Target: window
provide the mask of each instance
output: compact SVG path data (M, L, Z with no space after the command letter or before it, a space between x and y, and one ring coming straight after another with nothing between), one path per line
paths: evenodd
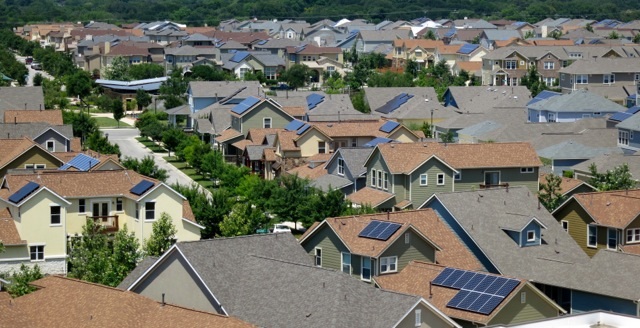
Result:
M517 61L515 60L505 60L505 69L510 70L515 70L517 67Z
M630 229L627 229L627 235L626 239L627 243L635 243L640 242L640 228L634 228Z
M27 169L46 169L46 164L25 164L24 168Z
M357 138L352 138L351 141L351 147L357 147Z
M47 151L52 152L56 151L55 150L55 141L53 140L49 140L47 141L46 142L46 147Z
M552 62L545 61L543 64L544 71L545 70L553 70L555 65L554 64L556 63Z
M488 171L490 172L485 172L485 187L498 186L500 183L500 172L498 171Z
M44 259L44 245L37 245L35 246L30 246L30 257L31 261L43 261Z
M249 68L240 68L239 73L239 77L240 79L244 79L245 74L249 72Z
M398 257L395 256L391 257L384 257L380 259L380 273L385 273L396 272L397 270L397 265L396 267L397 262L397 258Z
M335 66L328 66L327 65L326 70L330 75L334 73L335 71Z
M121 212L123 211L123 202L122 198L116 198L116 211Z
M587 246L590 247L597 247L597 226L593 225L588 225L588 235Z
M139 204L136 204L135 207L135 219L138 220L139 218Z
M423 186L427 186L428 184L428 175L426 174L421 174L420 177L420 185Z
M384 190L388 190L388 176L387 172L384 172L383 181L383 188Z
M527 231L527 241L529 242L534 241L536 240L536 236L535 231L531 230L532 231Z
M556 117L555 113L548 113L548 122L556 122Z
M604 74L603 77L603 84L610 84L615 83L615 75L613 74Z
M406 232L408 233L405 233L404 237L405 241L405 244L409 244L410 242L410 233Z
M84 199L79 199L78 202L78 212L81 213L87 212L86 211L86 200Z
M382 188L382 178L383 172L379 170L377 172L377 186L378 188Z
M50 206L50 224L53 225L60 225L61 223L61 207L59 206Z
M263 119L263 128L271 128L272 124L272 119L270 117L266 117L264 118Z
M349 253L344 253L343 251L342 256L342 270L344 273L351 274L351 254Z
M419 58L423 56L423 55L422 51L418 50L416 50L415 53L415 57L418 57Z
M569 63L571 63L567 60L563 60L561 66L561 67L565 67L569 66Z
M318 153L326 153L326 142L322 141L319 141L318 144Z
M461 179L462 174L460 170L459 172L455 173L454 174L454 180L456 181L460 181Z
M576 75L575 79L575 83L578 84L588 84L588 75L584 74L578 74L580 75Z
M415 312L415 326L417 327L421 327L422 325L421 313L421 309L416 309Z
M275 67L265 67L264 70L264 74L266 79L269 80L276 80L277 78L277 71Z
M617 243L618 245L617 238L617 229L609 228L608 229L608 234L607 249L611 249L613 250L617 249Z
M518 79L517 77L513 77L512 79L511 77L511 86L518 86Z
M568 233L569 227L569 222L565 220L562 220L561 222L562 228L564 231Z
M371 277L371 261L369 257L362 257L361 274L361 279L366 281L370 281Z
M569 54L570 58L582 58L582 53L571 53Z
M155 202L146 202L145 205L145 220L154 220L155 218Z
M443 173L438 173L437 176L437 185L444 185L445 183L445 174Z
M376 171L377 170L373 169L371 171L371 186L374 187L376 186Z
M543 80L544 84L549 87L554 85L556 80L555 78L551 77L544 77Z
M521 298L520 300L522 304L526 303L526 292L521 292Z
M337 169L338 175L344 176L344 160L342 158L338 158L337 163Z
M323 266L322 265L322 249L320 248L315 248L315 265L319 267Z
M621 145L629 145L629 132L627 131L619 131L618 134L619 134L618 139L618 144Z
M532 167L524 167L520 169L521 173L534 173L534 168Z

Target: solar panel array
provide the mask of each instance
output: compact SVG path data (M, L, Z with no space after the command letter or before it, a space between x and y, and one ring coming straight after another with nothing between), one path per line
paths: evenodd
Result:
M458 51L458 53L465 54L469 54L477 49L480 46L477 44L464 44Z
M621 122L632 116L638 112L640 111L640 107L636 106L629 108L627 111L614 113L609 119L609 120Z
M365 146L363 147L374 147L378 144L383 143L388 143L393 142L393 140L388 138L378 137L377 137L363 145Z
M260 99L252 96L250 96L243 101L239 104L233 107L231 111L236 114L241 115L245 113L248 109L252 107L259 102L260 102Z
M384 114L388 114L392 112L397 109L414 96L406 93L402 93L400 94L389 101L384 105L376 110L376 111Z
M154 184L153 182L146 180L142 180L132 188L131 187L130 192L134 194L139 196L141 195L151 188Z
M305 125L305 123L299 120L293 120L285 126L285 130L290 131L296 131L300 128Z
M13 202L13 203L17 204L27 197L29 195L39 188L39 184L38 184L34 182L28 182L26 185L21 188L16 192L9 197L9 201Z
M60 167L59 170L66 170L73 167L80 171L87 171L100 162L99 159L94 158L83 154L79 154L67 163Z
M231 102L231 100L235 100L238 98L233 98L248 87L245 86L238 89L226 97L218 101L222 104L236 104L240 103L243 99L237 102Z
M393 121L387 121L386 123L382 125L382 126L379 130L386 133L390 133L392 131L400 125L400 123Z
M561 93L554 92L552 91L545 90L536 95L532 100L527 103L527 106L538 102L543 100L551 98L557 96L561 95Z
M502 277L478 272L449 268L445 268L432 282L432 284L461 290L447 304L448 307L489 315L519 284L519 280Z
M402 225L397 223L392 222L380 221L376 221L374 220L369 223L360 233L358 236L360 237L376 239L384 241L388 240Z
M302 127L298 129L296 134L299 135L303 134L305 131L311 127L310 125L305 123Z
M317 105L324 101L324 96L319 94L313 93L306 97L307 102L308 110L311 110L317 107Z
M229 61L236 62L236 63L241 61L245 59L245 58L249 56L249 53L245 51L239 51L235 53Z
M269 40L262 40L257 43L258 45L262 45L266 44Z

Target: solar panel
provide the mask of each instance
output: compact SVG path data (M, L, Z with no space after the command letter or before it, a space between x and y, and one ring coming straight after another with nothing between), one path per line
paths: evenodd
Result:
M267 40L262 40L258 42L258 45L263 45L267 43L269 41Z
M462 289L473 290L485 277L485 275L483 274L477 274L471 278L462 288Z
M499 277L485 290L486 293L491 294L496 294L497 292L508 280L507 278Z
M477 312L484 314L489 314L502 302L503 298L496 296L491 296L487 302L481 307L479 308Z
M293 120L285 126L285 130L290 131L296 131L305 124L304 122L297 120Z
M239 51L234 54L234 55L230 60L230 61L235 62L239 62L243 60L250 55L249 54L249 53L245 51Z
M9 201L10 201L17 204L33 192L39 188L39 184L38 184L34 182L28 182L26 185L21 188L16 192L9 197Z
M385 138L381 137L377 137L363 145L365 147L374 147L378 144L383 143L389 143L393 141L393 139Z
M372 221L360 232L359 237L365 237L369 235L380 223L379 221Z
M485 280L484 278L473 290L479 292L485 292L496 279L498 277L492 276L485 276Z
M496 295L505 297L511 293L519 283L519 281L513 279L509 279L495 294Z
M259 102L260 102L260 99L252 96L250 96L240 103L232 108L232 112L237 114L240 115L244 114L248 109L252 107Z
M400 224L391 222L376 221L372 221L360 232L359 237L371 238L385 241L398 230L401 226Z
M462 270L456 270L443 282L443 286L448 287L452 287L454 283L460 279L464 273L466 271Z
M479 294L476 299L472 304L467 307L468 310L476 312L479 312L480 308L482 308L484 305L492 296L487 294Z
M400 125L400 123L393 121L387 121L379 130L386 133L390 133L392 131Z
M432 284L437 285L442 285L442 284L446 279L449 275L455 271L455 269L449 268L445 268L445 269L441 271L441 272L432 282Z
M451 287L458 289L460 289L472 278L477 274L475 272L467 271L463 273L463 275L454 283L453 283Z
M477 49L480 46L477 44L464 44L458 51L459 53L464 54L469 54Z
M479 293L470 291L469 294L455 307L462 309L469 309L472 304L476 301L481 294Z
M318 106L317 105L323 101L325 97L322 95L314 93L312 93L306 97L307 102L308 110L311 110Z
M458 307L459 303L463 301L471 292L466 290L462 290L456 294L448 303L447 306L450 307L454 307L454 308Z
M375 238L386 241L387 240L399 229L401 225L397 224L388 224L388 226L381 232Z
M389 101L384 105L374 111L376 111L385 114L389 114L397 109L414 96L409 94L403 93L401 93Z
M83 154L79 154L76 156L66 164L59 168L59 170L65 170L71 167L73 167L80 171L87 171L100 162L99 159L94 158Z
M296 134L299 135L303 134L305 131L311 127L309 124L305 124L299 129L298 130Z
M153 182L146 180L142 180L132 188L131 187L130 192L134 194L139 196L141 195L151 188L154 184Z

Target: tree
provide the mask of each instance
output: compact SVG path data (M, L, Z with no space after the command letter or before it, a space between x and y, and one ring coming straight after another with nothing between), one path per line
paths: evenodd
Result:
M90 95L93 87L93 81L88 73L84 71L80 70L76 70L73 74L67 76L65 85L68 95L73 96L77 96L82 101L86 96Z
M425 121L422 126L421 129L425 135L426 138L432 138L433 128L433 127L430 123Z
M126 223L123 228L116 233L113 239L113 247L111 259L111 269L108 273L106 281L104 279L102 283L114 287L120 284L126 277L137 265L142 258L142 253L140 250L140 245L138 240L135 236L134 232L128 232Z
M291 87L295 89L302 87L306 84L309 78L309 70L308 66L301 64L293 64L288 70L284 71L281 75L281 79L287 83Z
M234 205L230 213L224 217L223 221L220 224L220 231L221 235L226 237L253 234L255 230L265 225L266 217L263 212L261 213L249 203L241 202Z
M164 71L164 67L158 64L152 63L142 63L135 65L130 65L128 71L128 77L132 80L138 80L155 78L164 76L165 72Z
M82 280L101 284L104 279L104 274L110 270L110 253L108 247L108 243L107 236L102 232L103 228L94 222L93 218L87 218L83 227L81 236L72 238L70 242L69 261L69 268L68 276Z
M543 91L548 89L545 83L543 83L535 65L531 65L528 70L528 71L521 79L521 84L527 87L531 93L531 96L534 97Z
M85 145L86 147L100 153L105 154L114 154L120 156L120 150L118 144L111 144L108 140L102 133L101 131L95 131L86 138Z
M152 226L152 233L148 240L145 241L144 246L144 251L147 256L160 256L170 248L175 242L175 235L177 230L173 224L170 215L165 212L163 212L158 220L155 221Z
M535 37L535 33L534 30L528 30L524 35L524 39L528 39L533 38Z
M547 210L551 212L557 208L564 200L562 193L561 187L562 177L552 174L547 174L545 177L545 182L540 185L540 191L538 192L538 196L540 201Z
M191 73L189 77L193 80L210 81L217 81L232 80L232 76L222 70L209 65L198 65L191 68Z
M149 94L149 93L142 89L138 89L137 91L136 89L136 97L135 97L139 112L145 108L150 105L152 101L152 97Z
M41 279L44 277L38 265L34 265L33 267L26 266L25 264L21 264L19 271L15 272L11 277L11 283L8 288L9 294L14 298L28 294L36 290L36 287L29 284L36 280Z
M33 85L36 86L41 86L44 78L43 79L43 75L39 73L36 73L34 76L33 81Z
M437 37L435 33L432 29L429 29L423 36L424 39L435 40L437 40Z
M453 143L454 141L454 136L452 131L449 131L445 133L442 133L439 135L442 143Z
M162 133L162 141L165 147L169 153L169 157L171 156L171 152L176 150L179 144L187 137L185 133L180 129L173 127L166 130Z
M619 190L632 189L636 187L636 182L633 178L626 163L616 167L603 173L598 172L597 167L594 162L589 168L591 177L589 183L599 191Z
M62 113L63 117L63 124L71 124L73 132L74 137L80 137L84 139L88 138L88 136L98 131L98 126L96 120L87 114L83 112L77 112L64 110Z
M119 129L119 125L120 121L125 115L123 107L123 103L121 99L119 98L114 98L111 105L111 110L113 114L113 118L117 121L118 127Z
M140 160L127 156L121 163L125 168L129 169L146 176L165 182L168 177L167 171L158 167L155 162L154 158L149 155Z
M640 33L636 34L633 38L633 43L638 44L640 44Z
M127 59L121 56L117 56L112 60L110 64L103 69L102 77L107 80L126 81L130 81L129 72L130 65Z
M610 39L619 39L621 38L620 34L619 34L614 30L613 32L612 30L610 34L609 34L607 38Z
M559 30L553 30L552 32L547 35L547 37L552 38L557 40L561 38L562 36L562 32Z

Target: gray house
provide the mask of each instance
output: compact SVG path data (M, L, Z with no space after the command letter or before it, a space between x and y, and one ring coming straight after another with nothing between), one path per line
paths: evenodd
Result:
M583 57L586 59L576 61L567 67L560 69L559 74L560 79L559 84L563 91L568 91L587 88L594 86L608 86L613 87L623 85L633 85L640 80L640 58L635 57L623 58L595 58Z
M546 92L542 93L528 103L527 106L528 115L527 122L549 122L551 123L556 122L560 123L573 122L584 118L601 117L605 115L620 112L624 112L626 108L587 90L582 89L566 94L561 94L550 92Z
M366 171L364 164L373 149L369 147L342 147L335 151L324 167L328 173L316 179L313 183L314 186L319 187L324 190L329 189L328 187L337 188L341 189L346 196L361 189L366 186Z
M640 150L640 114L634 114L634 115L617 124L616 127L618 131L618 146L628 153L634 152Z

